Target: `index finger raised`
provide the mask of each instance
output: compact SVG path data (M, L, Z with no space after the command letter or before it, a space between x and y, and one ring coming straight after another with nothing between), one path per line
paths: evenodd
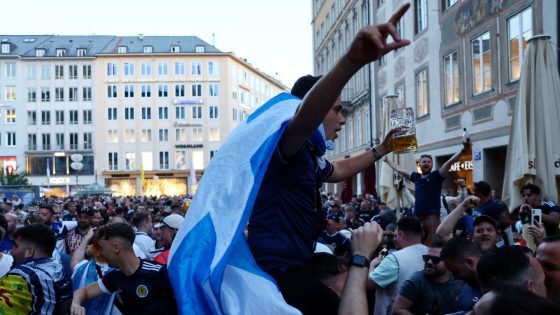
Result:
M410 6L410 3L406 3L396 12L392 15L388 22L394 25L396 25L400 20L405 13L406 13Z

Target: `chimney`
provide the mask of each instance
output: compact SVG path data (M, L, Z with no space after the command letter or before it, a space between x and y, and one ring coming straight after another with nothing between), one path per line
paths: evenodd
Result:
M141 42L143 40L144 36L144 34L138 34L138 38Z

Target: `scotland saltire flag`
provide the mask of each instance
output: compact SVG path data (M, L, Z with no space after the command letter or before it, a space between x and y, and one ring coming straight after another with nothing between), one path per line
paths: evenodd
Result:
M301 100L284 92L270 100L258 109L243 123L236 128L213 158L199 183L196 195L189 209L182 227L179 231L171 247L169 266L170 279L176 295L179 312L183 314L301 314L298 310L286 304L272 277L261 270L256 263L250 251L244 235L244 229L248 222L261 183L273 152L286 126L287 122L294 114Z

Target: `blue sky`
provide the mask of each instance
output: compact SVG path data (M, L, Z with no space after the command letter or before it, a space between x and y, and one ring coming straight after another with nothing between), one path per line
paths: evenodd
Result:
M239 57L247 59L252 65L277 78L290 87L297 78L305 74L312 73L312 55L311 1L307 0L171 0L146 1L142 0L98 0L94 1L74 0L29 0L25 1L13 1L5 9L0 25L3 34L9 34L110 35L194 35L212 44L213 36L216 47L222 51L233 52Z

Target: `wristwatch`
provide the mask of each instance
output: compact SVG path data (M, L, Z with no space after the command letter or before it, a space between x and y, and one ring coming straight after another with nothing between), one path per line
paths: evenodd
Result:
M353 255L351 263L353 265L361 267L369 267L370 263L370 260L369 260L365 257L361 255L355 254L357 255Z

